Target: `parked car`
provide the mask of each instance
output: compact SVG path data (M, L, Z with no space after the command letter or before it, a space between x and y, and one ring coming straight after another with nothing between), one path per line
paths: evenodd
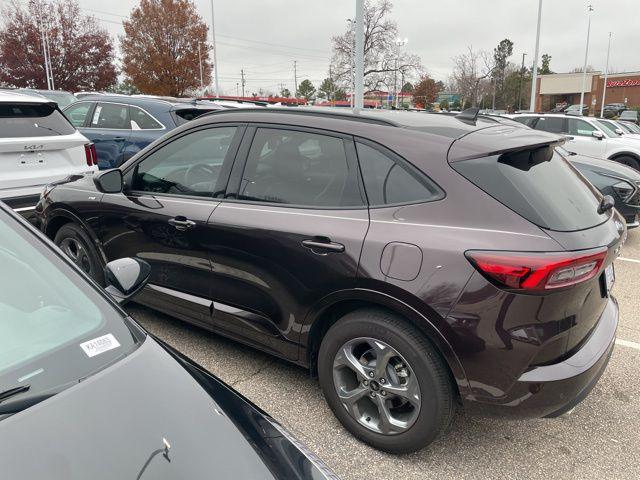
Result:
M624 128L628 129L631 133L640 133L640 126L632 122L621 120L620 119L616 122Z
M639 120L639 112L636 110L624 110L620 115L618 119L622 121L626 121L631 122L637 125L640 123Z
M181 126L122 165L99 176L62 182L45 190L37 209L40 228L59 245L75 245L88 259L78 263L88 275L101 279L106 261L135 254L152 264L150 284L136 301L183 320L249 344L316 372L331 410L348 430L371 446L390 452L412 452L433 441L448 425L458 404L471 411L521 417L557 416L573 408L592 389L604 369L614 344L619 309L610 292L614 281L613 262L627 236L623 217L613 207L613 199L603 196L554 150L559 136L486 120L464 112L460 115L373 111L359 116L317 109L232 109L204 116Z
M25 212L33 211L43 188L48 183L76 174L92 173L98 169L95 163L95 153L90 142L69 123L54 102L40 97L11 92L0 92L0 198L11 206Z
M621 164L612 161L592 158L570 152L562 147L555 148L563 156L604 195L610 195L615 201L615 207L624 218L628 229L635 228L640 225L638 218L640 211L640 172Z
M613 160L640 171L640 142L634 138L622 137L615 132L611 133L604 125L602 120L590 117L582 117L578 118L565 115L543 114L530 114L526 115L512 115L513 120L517 121L536 130L540 130L566 136L567 141L564 147L569 151L595 158Z
M16 90L16 92L21 93L28 95L33 95L42 97L50 100L55 102L61 110L62 109L73 103L78 99L71 93L66 91L60 90L51 90L29 89L24 88Z
M572 104L574 105L569 105L563 112L568 115L581 115L585 116L589 114L589 109L588 105L584 104L582 104L582 113L581 111L580 104Z
M106 292L81 273L53 244L0 202L0 318L0 461L3 478L66 480L75 479L194 478L316 479L337 478L278 423L209 372L159 340L152 337L113 301L124 302L137 293L148 279L150 265L138 259L122 258L105 265Z
M603 114L605 118L610 118L618 116L627 109L626 105L623 103L612 103L608 104L605 104L603 110Z
M202 114L223 108L212 102L168 100L152 97L116 95L100 95L96 96L85 96L64 110L65 114L74 126L95 144L99 169L117 167L155 140L176 127Z

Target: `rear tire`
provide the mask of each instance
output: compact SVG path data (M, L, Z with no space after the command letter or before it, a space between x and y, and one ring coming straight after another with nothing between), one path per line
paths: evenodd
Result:
M377 449L392 453L411 453L431 444L449 425L455 412L455 394L447 366L426 337L403 319L387 311L376 309L362 309L347 314L332 326L323 338L318 355L319 382L329 406L343 426L359 439Z
M72 262L103 287L105 285L104 274L104 270L100 261L97 251L86 232L79 226L73 223L67 223L59 229L54 238L54 242Z
M636 158L635 158L631 156L626 155L615 158L615 161L622 164L630 167L636 170L640 170L640 164Z

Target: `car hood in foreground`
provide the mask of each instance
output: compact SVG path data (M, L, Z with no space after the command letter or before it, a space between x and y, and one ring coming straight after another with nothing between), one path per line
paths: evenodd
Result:
M588 157L581 155L573 155L566 158L578 166L582 165L594 171L608 175L614 176L619 178L626 179L636 182L640 182L640 173L632 168L614 161Z
M200 369L195 377L149 336L136 351L119 362L55 396L19 413L0 420L0 462L3 478L90 479L181 479L227 478L231 479L306 478L317 475L315 468L259 411L221 382ZM210 394L222 398L218 404Z

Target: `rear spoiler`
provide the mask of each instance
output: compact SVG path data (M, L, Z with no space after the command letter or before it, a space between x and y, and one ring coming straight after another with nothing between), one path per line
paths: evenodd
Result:
M546 132L504 125L497 125L473 131L454 141L449 149L448 159L450 163L477 158L529 150L535 150L546 147L553 147L561 145L566 141L565 137Z

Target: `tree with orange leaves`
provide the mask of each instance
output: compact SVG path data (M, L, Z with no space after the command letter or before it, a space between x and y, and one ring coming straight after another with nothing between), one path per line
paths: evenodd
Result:
M120 37L122 56L122 70L138 90L147 94L174 96L182 96L200 86L200 71L201 65L204 86L210 82L212 65L209 59L209 50L206 43L208 27L198 13L193 2L189 0L141 0L140 5L132 11L129 18L123 22L125 34Z

